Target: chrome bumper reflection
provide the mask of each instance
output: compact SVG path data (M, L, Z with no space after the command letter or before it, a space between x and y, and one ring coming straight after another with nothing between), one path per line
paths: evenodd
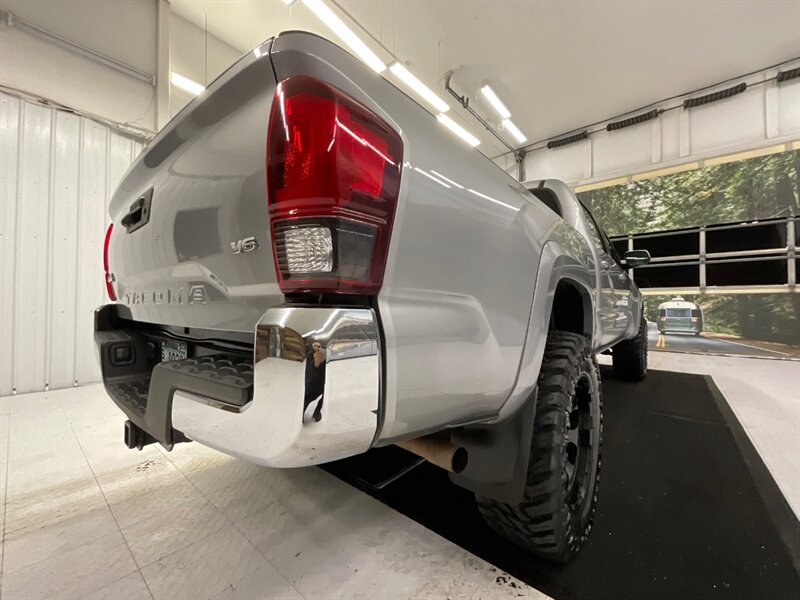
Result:
M173 395L172 426L198 442L255 463L278 467L295 467L317 464L365 452L370 446L376 432L380 387L380 343L375 314L371 309L280 307L267 310L256 327L253 400L239 413L221 410L201 397L179 391Z

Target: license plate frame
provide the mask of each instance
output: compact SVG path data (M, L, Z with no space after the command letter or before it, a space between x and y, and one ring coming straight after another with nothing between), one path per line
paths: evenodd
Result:
M168 340L170 341L162 341L160 345L161 347L161 362L168 362L180 360L185 360L188 356L188 347L187 343L178 341Z

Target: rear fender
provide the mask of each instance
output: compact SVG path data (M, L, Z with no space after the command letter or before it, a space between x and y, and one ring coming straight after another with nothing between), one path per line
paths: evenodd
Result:
M449 475L453 482L480 495L508 503L519 503L524 493L536 403L536 386L542 362L557 287L560 282L566 281L578 288L584 298L584 323L588 335L592 335L595 325L592 306L593 275L581 258L579 241L585 244L581 236L566 226L555 233L554 239L544 245L538 273L525 346L514 390L497 418L490 423L468 426L454 430L453 441L467 449L470 459L463 473Z
M515 385L513 391L493 422L501 422L516 412L531 395L535 387L538 377L551 318L555 294L558 284L563 281L568 281L578 289L584 298L584 313L583 318L586 329L585 333L594 340L597 335L597 321L594 314L594 302L595 276L586 257L589 248L583 237L565 225L554 231L550 240L543 247L527 331L525 344Z

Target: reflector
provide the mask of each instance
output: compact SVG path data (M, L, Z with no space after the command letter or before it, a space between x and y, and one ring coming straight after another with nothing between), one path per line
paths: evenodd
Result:
M110 272L109 267L109 259L108 257L110 240L113 228L113 222L108 227L104 239L103 256L104 276L107 294L110 300L115 301L117 300L115 289L113 283L114 281L113 276Z

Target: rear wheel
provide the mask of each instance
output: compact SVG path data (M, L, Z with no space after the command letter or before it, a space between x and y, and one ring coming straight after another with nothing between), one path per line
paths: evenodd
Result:
M602 409L599 370L588 340L582 335L559 331L550 331L538 383L534 428L524 495L519 504L506 504L487 498L477 497L478 508L486 522L501 535L516 544L540 556L564 563L579 550L590 532L596 506L600 466L600 452L602 433Z
M642 314L638 333L634 338L622 341L612 348L613 373L617 378L632 381L641 381L647 376L647 321Z

